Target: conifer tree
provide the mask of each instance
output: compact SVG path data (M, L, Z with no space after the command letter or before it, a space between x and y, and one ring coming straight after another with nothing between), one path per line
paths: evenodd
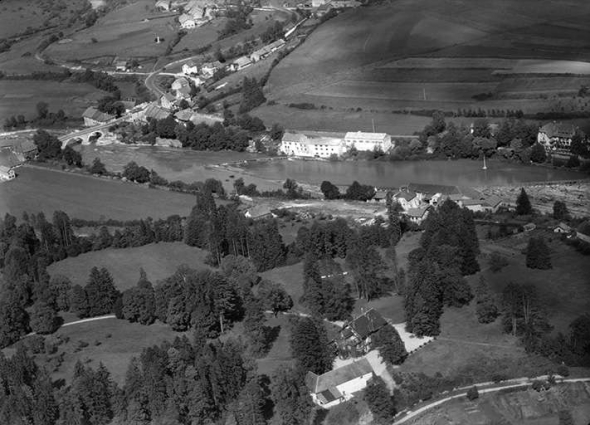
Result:
M37 302L33 307L30 323L32 331L41 334L50 334L56 331L59 327L60 323L60 319L58 318L56 310L52 306L42 302Z
M546 270L552 268L551 258L549 249L542 237L534 238L536 237L531 237L528 243L526 253L526 265L528 268Z
M394 400L389 391L382 378L377 376L371 379L365 390L364 400L366 401L377 423L383 423L391 422L396 412Z
M532 212L532 207L530 201L526 192L523 187L522 189L521 187L521 191L516 201L516 213L519 215L530 215Z
M491 294L487 283L483 276L481 276L476 290L476 314L479 323L493 323L499 314L498 308L495 302L493 295Z
M309 389L306 388L302 374L300 370L289 368L278 368L271 377L271 397L275 407L275 414L278 415L281 424L286 425L300 425L308 423L314 405L309 394Z
M244 327L245 336L248 342L251 352L254 357L260 357L264 354L267 347L265 323L265 318L261 301L248 290L243 297L245 306Z
M372 338L372 346L378 349L381 356L385 361L391 364L396 365L402 364L408 354L405 348L403 341L395 328L388 324L377 331Z
M84 289L86 293L88 305L89 315L92 317L113 312L113 308L118 296L118 292L114 284L112 277L106 268L101 268L100 270L96 267L92 267L88 283Z
M329 345L325 328L323 322L305 317L297 320L292 332L290 343L293 356L303 370L310 371L317 374L322 374L329 370L331 370L334 358L334 354Z

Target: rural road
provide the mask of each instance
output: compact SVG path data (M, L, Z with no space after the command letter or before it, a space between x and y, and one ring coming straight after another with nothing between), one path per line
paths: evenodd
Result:
M107 315L78 320L73 322L66 323L61 326L60 329L64 327L81 324L83 323L101 320L115 318L117 317L113 314L109 315ZM20 338L36 335L36 332L32 332L22 337Z
M391 425L400 425L435 407L457 398L466 397L467 392L465 391L433 402L422 407L414 411L409 411L404 417L394 421ZM531 383L535 380L540 380L547 379L547 376L540 376L535 378L521 378L510 380L510 382L518 381L520 382L508 385L500 385L488 388L480 389L479 386L483 384L474 384L478 389L479 394L498 392L503 389L518 387ZM569 379L560 379L557 383L587 382L590 382L590 378L573 378Z

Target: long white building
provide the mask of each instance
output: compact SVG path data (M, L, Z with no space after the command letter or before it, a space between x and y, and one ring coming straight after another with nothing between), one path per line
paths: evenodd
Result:
M358 151L369 151L380 150L387 153L393 146L391 136L385 133L363 132L359 131L357 132L347 132L344 139L347 149L351 149L353 147Z
M340 156L346 152L346 148L345 144L341 138L324 136L314 137L309 137L303 133L285 132L282 139L280 147L281 152L286 155L292 156L316 158L329 158L333 155Z

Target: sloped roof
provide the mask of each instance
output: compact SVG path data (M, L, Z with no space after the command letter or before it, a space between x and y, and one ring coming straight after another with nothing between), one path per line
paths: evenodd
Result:
M409 201L415 198L416 197L416 193L412 191L407 190L403 190L398 192L393 196L396 198L402 198L406 200L407 201Z
M181 25L189 21L194 21L194 19L191 15L187 14L184 14L179 17L179 22Z
M429 206L424 206L426 207L410 208L404 213L410 217L421 218L422 218L426 212L429 208Z
M387 323L380 313L373 309L367 310L367 312L353 320L348 326L350 327L363 339L367 338L371 334L375 332L387 324Z
M0 148L0 165L8 168L12 168L21 165L22 162L15 153L11 147Z
M261 205L257 205L247 210L247 215L251 218L259 218L271 214L271 210L267 206Z
M285 142L295 142L302 143L306 141L307 140L306 136L300 133L286 132L283 134L282 141Z
M90 107L86 109L82 115L82 117L91 119L97 121L101 122L105 122L110 121L110 120L115 118L114 116L109 114L98 111L95 107Z
M245 65L251 64L251 59L248 57L246 55L235 60L233 63L240 67L247 66Z
M387 191L377 190L373 198L374 199L385 199L387 196Z
M189 121L193 115L193 111L190 109L185 109L180 111L179 111L174 115L178 120L185 121Z
M363 358L359 360L344 366L325 373L319 376L309 372L306 378L306 383L311 391L316 394L321 393L325 396L325 391L336 390L336 387L359 377L374 372L370 364L366 358ZM338 394L332 394L335 396Z
M575 133L575 127L570 124L552 122L547 124L546 124L540 128L539 132L545 133L550 138L556 137L563 138L571 138Z
M357 139L366 140L381 141L388 136L387 135L386 133L382 133L364 132L359 131L357 132L347 132L345 135L345 139Z
M169 113L170 112L165 109L164 109L156 104L152 103L146 108L145 113L146 118L152 118L160 120L168 117Z
M421 193L425 194L432 195L439 193L443 195L459 194L460 193L459 189L455 186L440 185L430 184L422 184L410 183L408 186L408 190L413 191L417 193Z
M164 98L170 102L174 102L176 99L172 93L167 92L161 97Z

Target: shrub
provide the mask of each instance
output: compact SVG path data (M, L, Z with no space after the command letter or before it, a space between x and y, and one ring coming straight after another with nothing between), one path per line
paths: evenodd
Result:
M489 262L490 269L495 273L498 272L509 264L508 260L498 252L494 250L491 254Z
M473 386L467 391L466 396L468 400L472 401L479 398L479 394L478 390L476 386Z
M557 374L561 375L559 376L568 377L570 374L569 369L567 366L563 365L559 365L557 368Z

